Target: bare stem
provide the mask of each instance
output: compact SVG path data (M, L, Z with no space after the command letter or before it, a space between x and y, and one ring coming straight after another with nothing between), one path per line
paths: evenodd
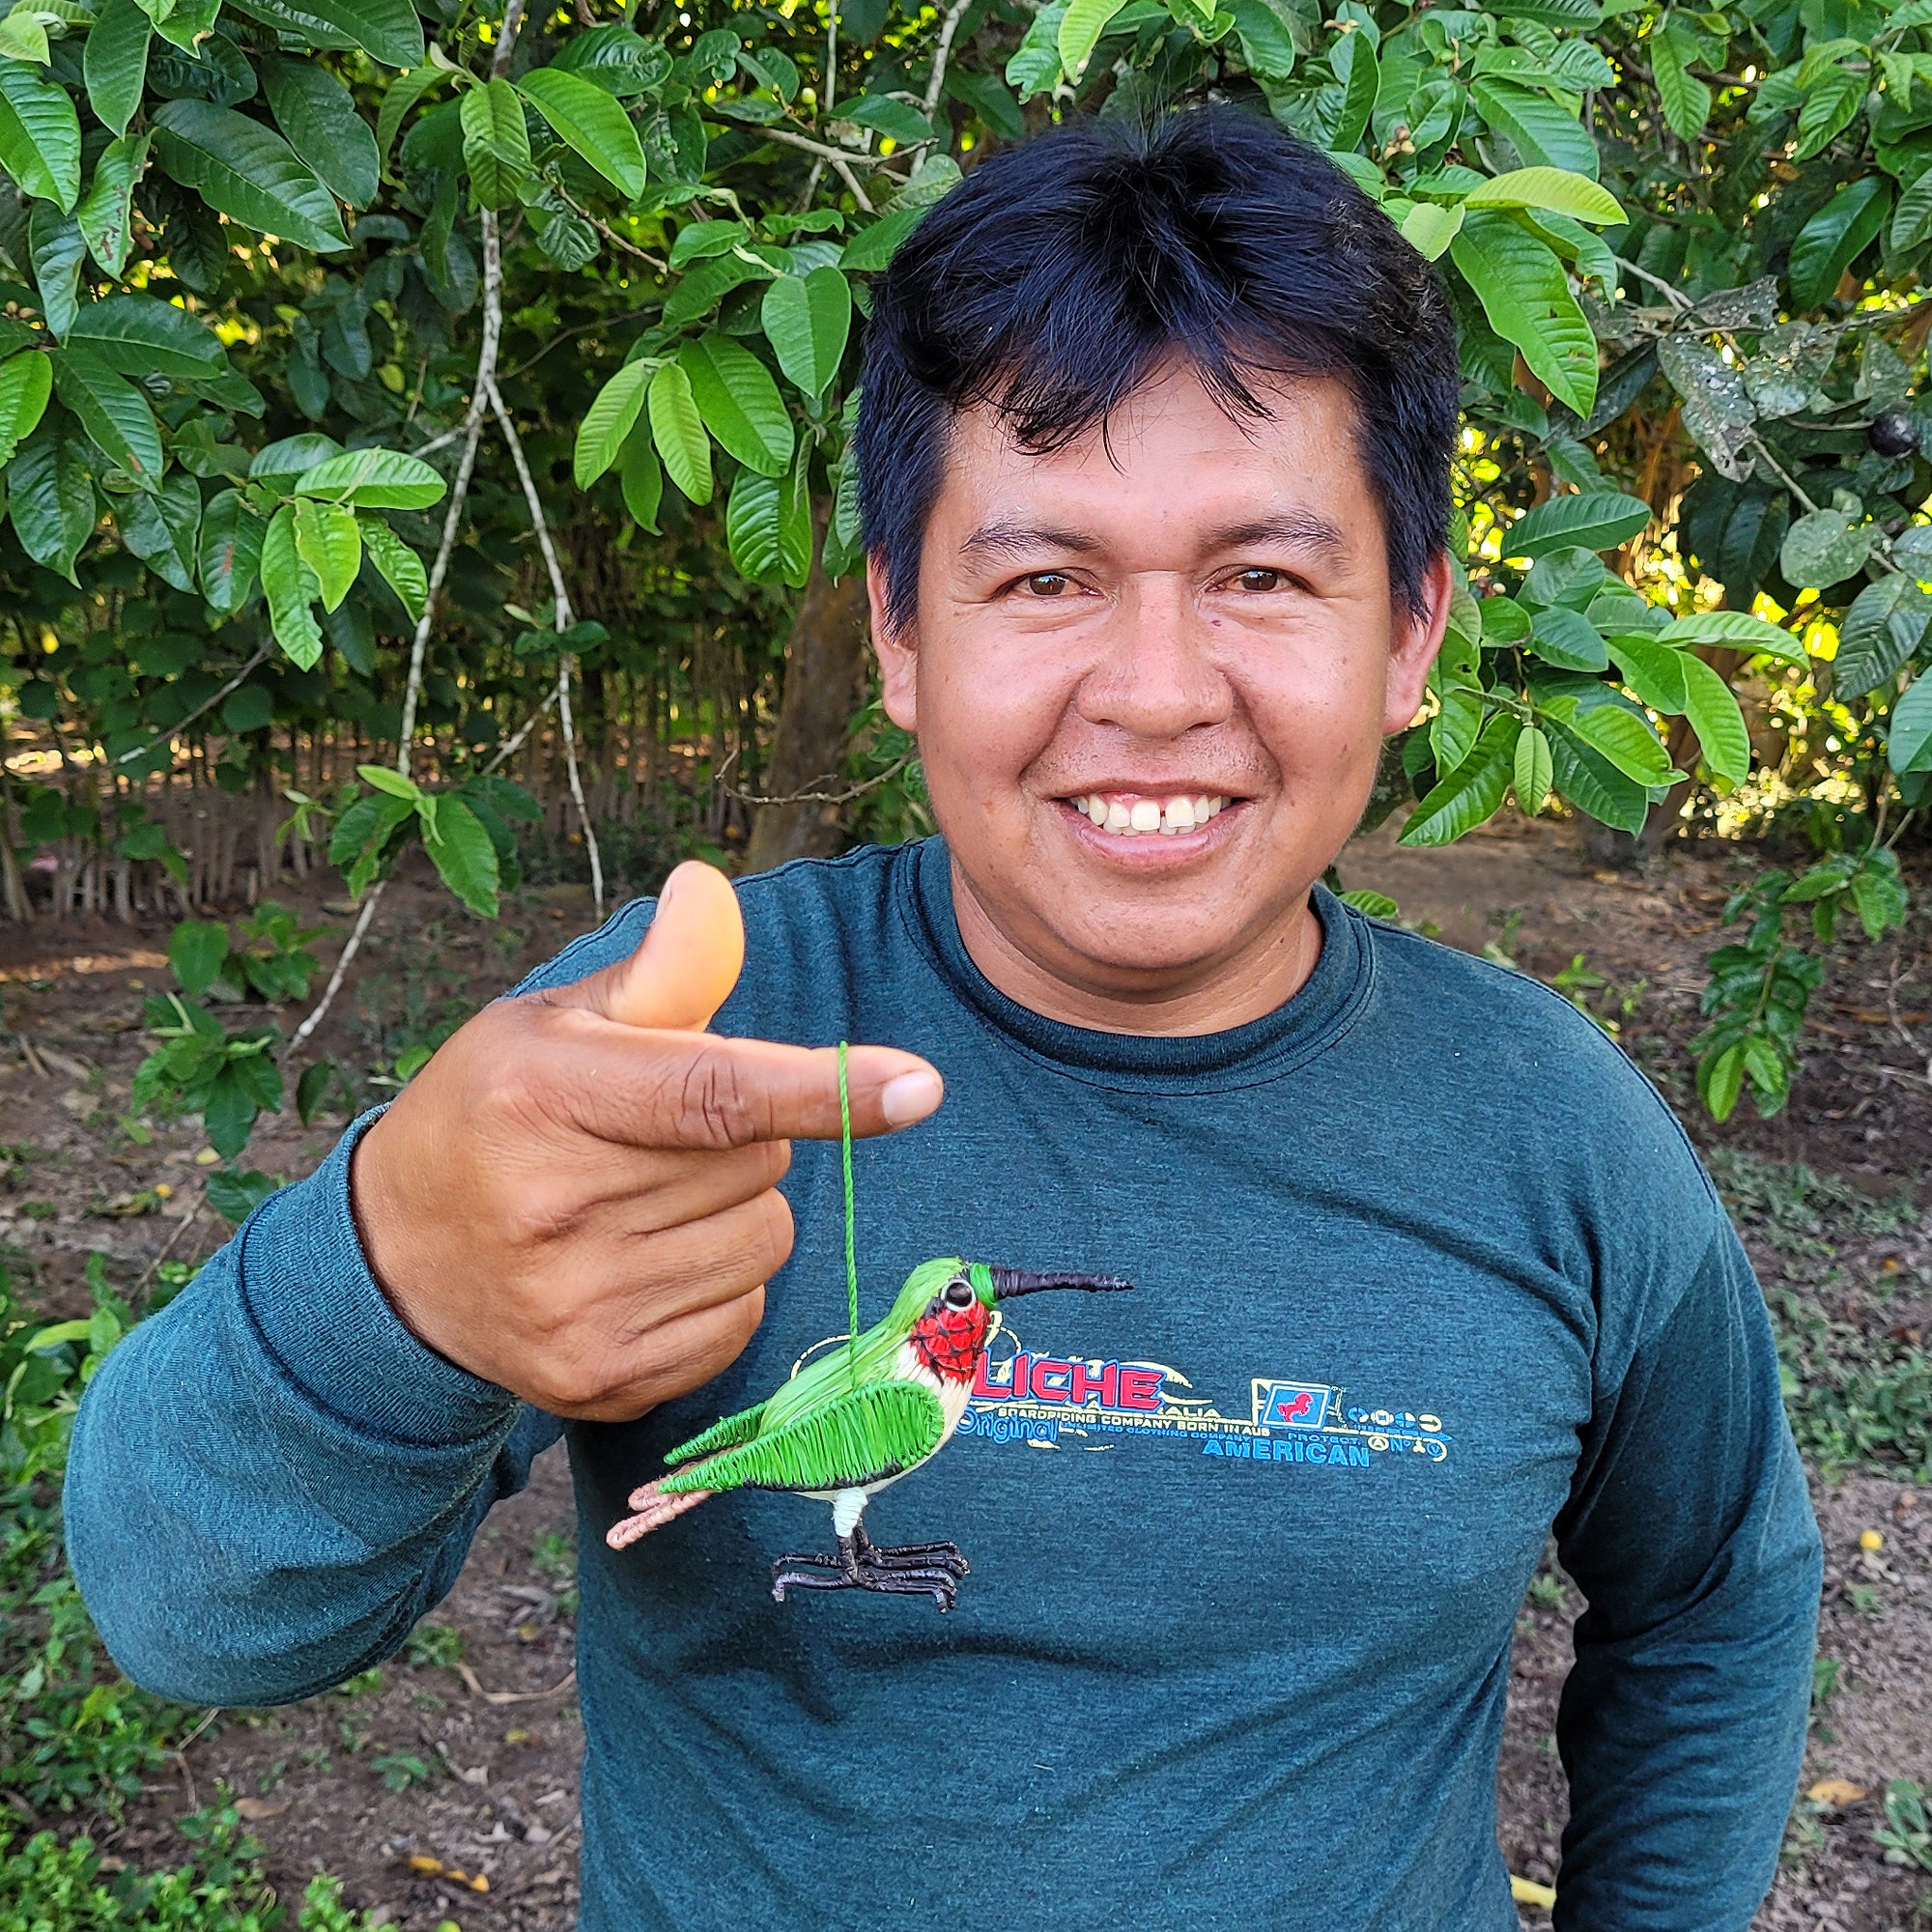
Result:
M975 0L954 0L942 23L924 101L924 113L929 120L936 110L943 89L946 71L953 39L959 23Z
M558 634L570 630L575 620L568 589L538 492L517 430L492 376L487 384L488 400L502 431L525 496L529 514L554 594L554 628ZM601 856L585 802L578 761L569 689L575 659L566 651L559 662L556 702L565 746L567 773L590 862L594 898L600 912L605 901Z
M280 1056L283 1063L292 1058L309 1039L327 1015L339 992L350 965L359 950L385 889L387 879L379 879L368 889L355 923L332 970L322 998L300 1024Z
M212 696L179 721L133 750L120 755L115 762L117 766L134 761L144 756L163 742L172 738L212 709L241 685L252 669L264 662L270 653L265 644L223 685Z

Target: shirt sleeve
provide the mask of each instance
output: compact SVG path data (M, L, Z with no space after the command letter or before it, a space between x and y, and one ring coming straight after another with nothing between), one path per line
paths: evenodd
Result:
M1558 1932L1746 1932L1772 1880L1804 1753L1822 1571L1821 1544L1780 1395L1777 1359L1763 1297L1733 1230L1721 1221L1690 1286L1656 1331L1639 1343L1625 1376L1590 1424L1570 1500L1556 1525L1560 1557L1589 1604L1575 1631L1576 1662L1561 1699L1557 1736L1573 1797L1553 1914Z
M373 1113L354 1125L319 1170L266 1202L170 1305L139 1325L110 1355L84 1395L72 1435L64 1500L69 1557L98 1629L115 1661L136 1683L175 1700L257 1707L307 1697L395 1653L412 1626L453 1584L476 1528L493 1502L524 1486L532 1458L560 1435L560 1424L431 1351L406 1330L369 1272L350 1212L349 1160Z

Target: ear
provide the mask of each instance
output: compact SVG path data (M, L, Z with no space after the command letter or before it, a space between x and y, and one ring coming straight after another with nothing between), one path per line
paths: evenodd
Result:
M1454 580L1448 554L1443 549L1433 555L1425 571L1421 588L1422 615L1410 611L1406 599L1398 605L1392 631L1382 727L1384 737L1406 728L1420 709L1428 674L1438 654L1446 629Z
M867 557L867 576L873 645L880 665L883 708L894 724L910 733L917 732L917 696L918 668L916 633L910 628L895 631L889 619L885 574L879 558L874 554Z

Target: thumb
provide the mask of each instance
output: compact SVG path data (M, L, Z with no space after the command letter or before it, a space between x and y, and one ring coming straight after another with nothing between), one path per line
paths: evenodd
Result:
M658 898L654 920L638 949L627 958L558 993L558 999L588 1008L620 1024L638 1028L702 1031L731 993L743 966L746 937L735 893L723 871L699 861L686 861L672 871Z

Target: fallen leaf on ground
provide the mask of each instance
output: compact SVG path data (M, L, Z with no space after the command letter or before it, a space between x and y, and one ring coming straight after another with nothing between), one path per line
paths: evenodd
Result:
M1509 1882L1512 1898L1517 1904L1526 1904L1548 1910L1553 1908L1557 1895L1553 1888L1511 1874Z
M287 1812L292 1807L293 1800L288 1798L274 1800L253 1797L242 1797L235 1802L235 1810L242 1820L250 1823L275 1818Z
M1869 1795L1867 1790L1842 1778L1827 1778L1814 1783L1805 1793L1807 1800L1813 1803L1836 1806L1844 1806L1860 1802Z

